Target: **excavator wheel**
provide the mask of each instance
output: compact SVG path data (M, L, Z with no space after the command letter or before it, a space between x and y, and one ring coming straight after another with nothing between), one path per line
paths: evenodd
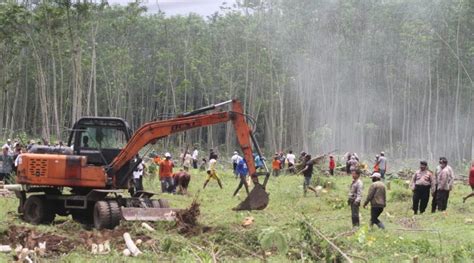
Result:
M120 209L117 202L113 200L106 201L97 201L94 207L93 217L94 223L94 227L99 230L102 229L112 229L120 223L121 215Z
M40 195L33 195L28 197L25 203L23 210L23 217L25 221L34 224L50 224L54 221L55 215L54 211L52 211L51 207L45 197Z
M152 207L155 208L170 208L170 207L169 203L167 199L153 199L155 200L151 200Z
M116 226L120 224L121 217L121 210L119 205L117 201L113 200L108 200L107 202L109 206L110 212L111 221L110 225L111 229L115 228Z
M161 208L161 204L160 204L159 200L151 200L151 207L154 208Z
M158 199L157 201L159 202L160 206L160 208L170 208L170 207L169 203L167 199Z

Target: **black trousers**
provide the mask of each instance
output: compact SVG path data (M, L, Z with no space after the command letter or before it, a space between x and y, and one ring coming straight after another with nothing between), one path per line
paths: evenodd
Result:
M417 214L419 208L420 213L424 213L426 208L428 204L430 193L430 187L428 184L427 186L423 185L415 185L415 188L413 196L413 205L412 207L415 214Z
M433 194L431 206L432 209L431 210L432 213L436 212L437 208L437 191L439 190L435 190ZM437 189L437 184L436 187L435 189Z
M371 207L371 225L376 224L377 226L380 222L380 220L378 218L383 211L384 208L382 207Z
M359 214L359 204L351 203L351 213L352 225L354 226L358 226L360 225Z
M436 202L438 207L439 211L444 211L446 210L449 196L449 190L437 190Z

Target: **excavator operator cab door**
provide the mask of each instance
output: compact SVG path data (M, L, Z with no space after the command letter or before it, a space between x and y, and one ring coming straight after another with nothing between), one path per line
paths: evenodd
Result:
M68 146L72 147L75 155L79 155L86 156L88 164L100 166L109 164L119 153L127 143L131 136L131 130L127 122L120 118L94 117L83 117L77 121L74 125L68 141Z

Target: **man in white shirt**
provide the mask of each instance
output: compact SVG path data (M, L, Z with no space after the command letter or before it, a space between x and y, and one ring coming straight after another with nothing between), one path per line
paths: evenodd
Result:
M193 159L192 158L191 154L188 154L190 153L186 151L184 154L183 161L183 167L185 171L189 171L190 166L191 167Z
M198 167L198 156L199 152L197 148L198 147L194 147L194 149L192 155L192 165L194 169L197 169Z
M294 155L292 150L290 150L286 156L286 158L288 162L288 170L292 173L296 172L295 171L295 168L294 168L296 156Z
M232 158L231 156L231 161L233 165L233 171L236 179L239 178L238 172L237 171L237 166L241 159L242 159L241 155L240 157L237 151L234 151Z
M133 173L134 191L134 193L137 193L139 191L143 191L143 188L142 179L145 167L145 165L143 161L141 161L134 170Z

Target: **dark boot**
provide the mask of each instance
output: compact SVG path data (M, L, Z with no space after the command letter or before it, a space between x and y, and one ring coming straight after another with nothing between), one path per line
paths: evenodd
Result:
M376 225L381 229L385 229L385 227L383 223L381 222L380 222Z

